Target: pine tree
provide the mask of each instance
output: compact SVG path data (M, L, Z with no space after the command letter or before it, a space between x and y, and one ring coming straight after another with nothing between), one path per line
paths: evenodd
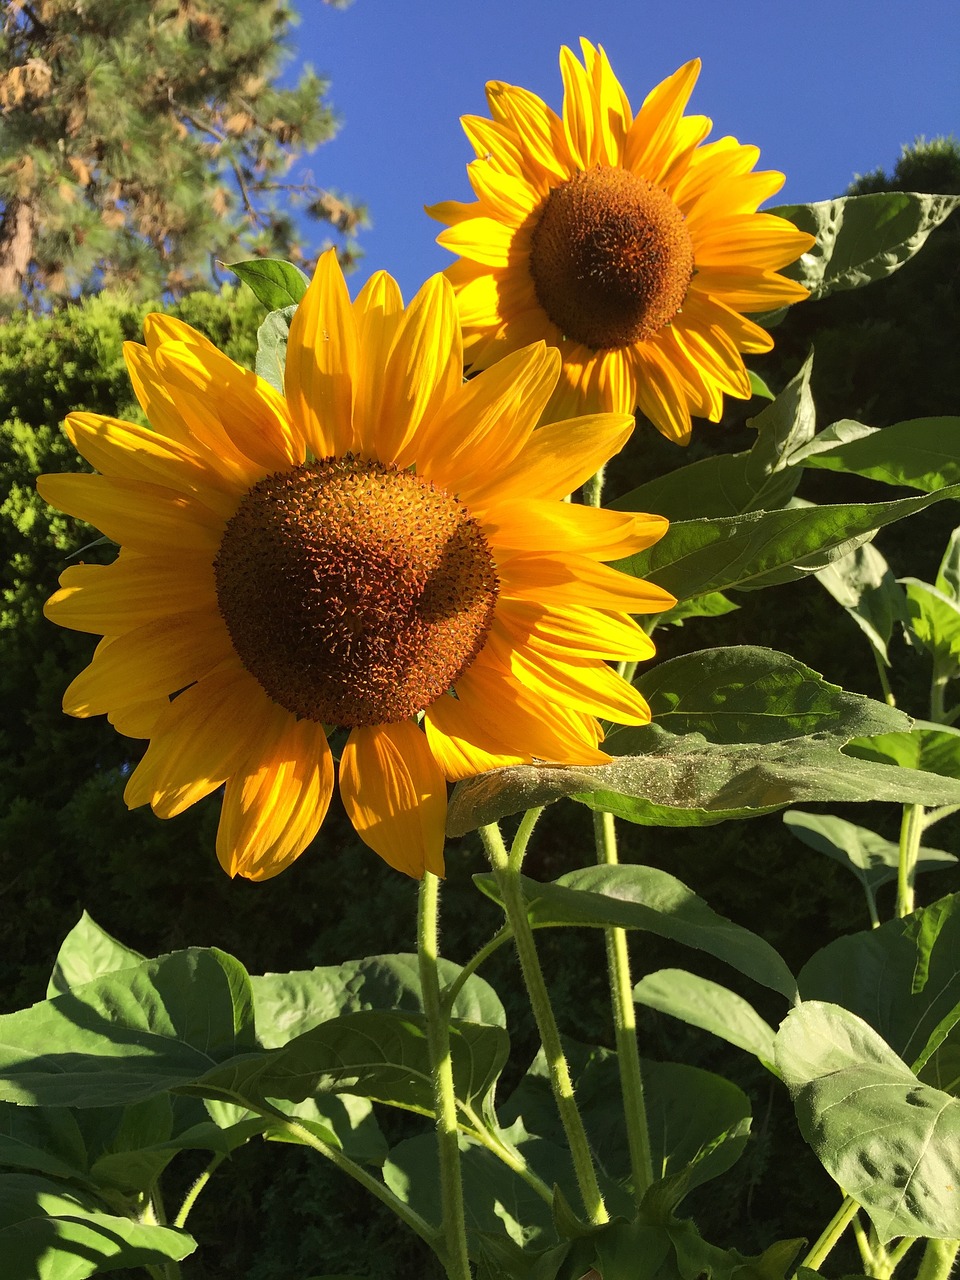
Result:
M293 159L333 136L337 122L326 97L328 84L307 67L293 88L279 87L276 77L289 54L294 13L286 0L4 0L0 42L0 305L40 308L108 286L122 286L133 297L173 295L209 284L212 263L260 254L305 258L292 210L330 224L345 240L341 247L348 258L354 250L350 236L364 216L363 209L315 184L293 184L283 180Z

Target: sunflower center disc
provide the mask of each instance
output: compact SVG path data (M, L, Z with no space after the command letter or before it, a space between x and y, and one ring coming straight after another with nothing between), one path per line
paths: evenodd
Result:
M679 312L694 271L693 248L680 210L663 191L633 173L618 168L600 167L578 174L550 192L533 232L529 263L537 298L549 317L567 337L595 349L620 348L652 336Z
M397 722L414 715L445 693L471 664L482 647L493 616L499 586L494 560L480 527L461 502L409 472L349 455L312 462L265 478L249 490L226 528L214 566L219 608L240 661L274 701L297 716L328 725L355 727Z

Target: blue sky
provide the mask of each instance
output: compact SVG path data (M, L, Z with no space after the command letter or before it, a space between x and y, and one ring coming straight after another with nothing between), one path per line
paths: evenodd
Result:
M487 114L482 86L490 78L525 85L559 111L562 97L557 55L561 44L577 45L581 34L603 45L635 109L650 88L694 55L705 64L689 109L713 118L712 138L728 134L761 147L761 167L781 169L788 179L774 203L818 200L841 194L855 173L893 165L903 144L920 134L960 133L960 4L955 0L926 0L921 6L899 0L805 0L792 4L769 0L689 0L669 4L630 0L359 0L342 12L314 0L296 0L303 21L294 34L299 58L332 79L331 100L342 117L341 133L305 162L317 181L367 203L374 223L360 238L366 257L350 281L353 292L373 270L384 268L397 278L407 299L426 277L453 259L433 242L439 227L424 215L422 205L444 199L472 199L464 168L472 153L458 123L460 114Z

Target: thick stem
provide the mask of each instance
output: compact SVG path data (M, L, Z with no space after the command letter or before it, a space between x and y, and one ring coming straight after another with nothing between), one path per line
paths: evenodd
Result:
M925 812L922 805L905 805L900 834L897 891L897 915L901 918L910 914L914 909L914 886L915 870L925 823L924 818Z
M439 880L433 873L425 872L420 886L418 920L418 946L419 970L434 1088L444 1251L443 1259L449 1280L470 1280L471 1272L467 1249L465 1218L448 1014L441 1006L438 965L439 897Z
M917 1273L917 1280L947 1280L953 1268L960 1245L960 1239L927 1239L924 1254Z
M653 1171L641 1068L636 1031L635 1010L626 930L610 926L605 929L605 937L615 1030L615 1036L635 1199L639 1202L653 1181ZM614 816L606 812L593 812L594 832L598 861L602 865L617 865L618 861Z
M821 1265L838 1241L846 1228L858 1212L859 1206L852 1198L846 1197L836 1213L801 1263L800 1265L815 1270Z
M606 1223L609 1218L598 1183L585 1130L575 1100L572 1082L536 949L515 858L507 853L499 828L495 823L479 829L503 899L508 922L513 932L522 972L546 1060L551 1087L567 1140L585 1210L590 1221L595 1224Z

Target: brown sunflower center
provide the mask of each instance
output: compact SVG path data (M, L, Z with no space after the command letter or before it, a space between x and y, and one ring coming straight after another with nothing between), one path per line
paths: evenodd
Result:
M623 347L653 335L679 312L694 271L693 247L680 210L663 191L637 175L619 168L600 167L578 174L550 192L533 232L529 262L538 302L566 337L595 349Z
M265 478L250 489L226 527L215 564L218 605L238 657L271 698L293 714L325 724L354 727L398 722L420 711L448 690L479 654L491 623L499 587L493 555L478 524L454 497L408 471L348 456L315 461Z

